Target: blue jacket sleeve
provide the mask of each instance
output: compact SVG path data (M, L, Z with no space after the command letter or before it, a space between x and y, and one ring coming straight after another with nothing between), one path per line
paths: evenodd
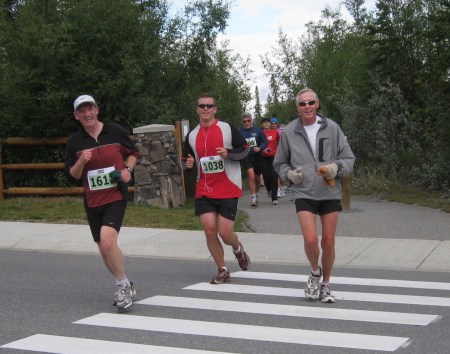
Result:
M227 149L228 153L228 159L237 161L240 160L244 159L248 154L250 150L245 139L241 134L238 129L231 124L230 125L232 137L232 144L233 148L231 149Z

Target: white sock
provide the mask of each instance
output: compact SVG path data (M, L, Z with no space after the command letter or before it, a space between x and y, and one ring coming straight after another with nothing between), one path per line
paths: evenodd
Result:
M128 276L124 276L124 277L118 279L117 277L116 280L116 286L125 287L129 285L130 283L127 277Z
M239 248L236 250L235 251L233 247L233 251L236 255L237 254L241 252L241 247L239 244Z
M320 268L319 268L315 271L311 270L311 273L315 276L319 276L320 274Z

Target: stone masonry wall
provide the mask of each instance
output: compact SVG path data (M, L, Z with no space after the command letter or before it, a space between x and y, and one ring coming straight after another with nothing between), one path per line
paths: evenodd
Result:
M182 171L179 161L177 141L175 134L175 127L171 125L154 124L133 129L136 144L141 155L134 170L134 202L143 204L166 208L182 207L184 204L184 195L182 187Z

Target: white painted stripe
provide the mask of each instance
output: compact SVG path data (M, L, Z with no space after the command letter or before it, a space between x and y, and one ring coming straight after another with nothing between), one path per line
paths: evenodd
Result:
M401 347L409 346L409 338L399 337L357 334L340 332L333 332L259 326L214 322L186 320L127 315L124 322L124 316L119 314L102 313L74 322L78 324L133 329L162 332L228 338L232 338L272 342L334 347L387 351L394 351Z
M359 285L368 286L393 287L400 288L411 288L437 290L450 290L450 283L418 281L397 280L387 279L363 278L337 277L333 276L331 280L333 284ZM253 272L243 271L240 271L232 273L232 277L240 278L253 279L274 280L294 282L306 282L308 278L308 275L303 275L279 273Z
M333 291L333 295L339 300L346 300L367 302L388 303L433 306L450 306L450 298L425 296L402 295L379 293L345 292ZM186 290L194 290L227 293L236 293L262 295L305 298L303 289L273 287L255 286L231 284L219 285L214 285L207 283L199 283L183 288Z
M344 309L339 309L328 307L322 307L300 306L260 303L217 300L181 297L159 296L155 296L136 302L136 304L196 309L247 313L299 317L317 318L356 321L410 325L416 325L425 326L441 318L441 316L424 314L415 314L395 312L372 311Z
M5 348L23 350L44 352L51 353L76 354L96 354L100 353L117 354L129 353L138 354L146 354L150 353L155 354L182 354L186 353L197 354L216 354L219 352L213 351L207 351L188 349L184 348L166 347L119 342L59 336L37 334L5 345L0 348Z

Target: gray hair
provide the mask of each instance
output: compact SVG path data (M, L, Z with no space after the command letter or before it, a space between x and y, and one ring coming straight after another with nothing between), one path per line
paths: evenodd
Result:
M314 90L307 88L305 88L301 90L297 93L296 98L296 103L298 106L299 100L299 96L304 93L306 92L310 92L315 96L315 100L317 101L319 100L318 96L315 91L312 91Z

